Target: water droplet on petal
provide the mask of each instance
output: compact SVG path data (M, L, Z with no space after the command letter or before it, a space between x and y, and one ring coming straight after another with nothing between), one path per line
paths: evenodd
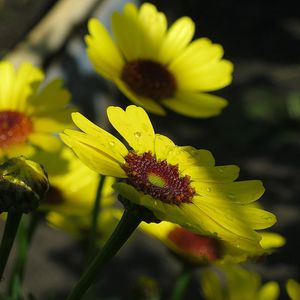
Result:
M209 188L206 188L206 191L209 192L211 191L211 188L207 187Z
M234 200L236 198L235 194L231 193L229 195L228 193L228 198Z
M240 245L238 244L235 245L237 246L235 247L240 248Z
M141 132L138 131L134 133L135 138L137 138L137 139L141 137Z
M110 141L109 144L110 146L114 147L115 146L115 142L114 141Z

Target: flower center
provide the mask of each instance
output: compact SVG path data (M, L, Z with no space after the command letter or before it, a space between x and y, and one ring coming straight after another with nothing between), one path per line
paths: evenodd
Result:
M54 205L59 205L63 203L64 202L64 198L62 193L61 190L53 186L50 186L49 190L47 192L46 197L44 202L45 204Z
M28 116L21 112L13 111L0 111L0 147L4 148L12 145L25 142L28 136L32 131L33 127L32 122Z
M191 203L196 190L190 186L190 176L179 177L178 165L171 165L166 162L166 160L158 161L149 151L140 155L130 151L125 158L126 163L122 166L128 177L127 182L143 193L151 195L154 198L169 204Z
M133 92L140 96L156 100L157 101L174 96L175 91L177 86L176 81L173 75L169 72L165 66L157 62L151 60L143 59L140 59L128 62L127 62L123 68L121 75L121 79L126 83Z
M209 261L213 261L217 260L220 256L220 245L218 240L216 239L199 235L180 227L176 227L168 234L168 238L179 248L185 252L192 255L197 257L206 259Z

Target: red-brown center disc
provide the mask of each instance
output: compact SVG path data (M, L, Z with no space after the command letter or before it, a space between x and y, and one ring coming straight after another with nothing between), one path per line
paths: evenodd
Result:
M178 248L182 250L188 254L201 258L205 259L211 262L217 260L219 257L220 248L219 241L213 238L202 236L189 231L185 229L180 227L175 227L168 235L168 239L172 241Z
M28 116L21 112L13 111L0 111L0 147L5 148L15 144L17 144L25 142L29 134L32 132L33 126L32 122Z
M121 75L121 79L126 83L131 90L139 96L149 98L154 100L159 101L166 98L173 97L175 93L177 85L174 76L168 70L165 66L157 62L148 59L140 59L128 62L127 62L123 68Z
M48 205L52 205L56 206L60 205L64 202L64 198L62 193L61 190L53 186L50 186L49 190L47 191L46 198L45 197L44 203Z
M126 181L138 190L155 198L169 204L174 204L178 205L182 203L191 203L194 195L195 195L195 189L190 186L190 177L186 175L187 176L180 177L178 166L168 164L166 160L161 161L157 160L150 152L143 153L141 156L133 152L129 152L125 159L126 163L122 166L128 177Z

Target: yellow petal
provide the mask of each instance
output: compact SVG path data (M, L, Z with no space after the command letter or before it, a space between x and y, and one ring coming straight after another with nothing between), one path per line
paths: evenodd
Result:
M184 173L187 168L194 167L195 165L200 166L214 166L215 162L214 158L209 150L197 149L193 147L189 146L178 147L178 146L172 150L168 153L167 162L173 165L179 164L179 170Z
M215 116L221 113L222 109L227 105L227 101L224 99L218 96L190 91L178 91L174 98L170 98L162 100L161 103L168 108L180 114L190 117L199 118L203 118Z
M111 152L119 157L120 163L124 161L120 157L124 157L127 155L128 151L127 149L122 142L121 142L114 136L96 125L79 113L73 113L72 118L74 122L83 132L87 133L87 135L92 136L91 140L97 141L97 143L100 143L102 148L106 148L107 150L104 149L102 150L108 154Z
M216 233L219 238L223 239L238 248L247 250L248 251L254 251L261 248L259 243L260 237L250 226L247 222L246 216L241 213L240 207L238 207L229 203L224 203L224 201L218 201L209 202L206 198L200 197L194 197L193 202L198 209L195 210L191 205L185 205L184 208L193 218L201 220L204 228L212 233Z
M33 145L37 146L43 150L51 152L55 152L59 150L60 149L62 145L60 140L56 137L48 134L38 133L37 133L30 134L29 139L29 140Z
M246 216L245 217L245 221L254 229L259 230L263 229L268 228L275 224L277 220L275 215L269 212L262 209L257 209L259 208L244 206L246 207L241 207L241 213Z
M71 127L72 122L71 118L71 114L74 110L76 108L71 108L67 109L61 110L60 111L52 113L50 112L47 116L43 117L33 117L32 119L34 126L35 133L36 132L52 133L61 131L66 128Z
M123 15L117 12L112 15L112 30L116 41L127 61L131 61L139 58L143 58L147 57L147 47L150 46L148 42L146 33L139 23L138 16L134 14L129 14Z
M35 92L40 82L44 76L40 69L36 68L30 63L23 63L16 72L13 66L10 62L6 61L2 61L0 64L0 104L3 109L9 109L21 111L24 111L26 107L26 102L28 97Z
M222 57L224 52L222 46L217 44L213 44L209 39L205 38L201 38L194 41L189 45L186 48L169 66L169 70L174 74L191 69L194 70L214 61L219 61Z
M107 78L113 79L119 77L123 67L124 61L119 51L112 40L109 34L103 25L96 19L90 19L88 26L90 35L87 35L85 38L87 45L87 53L93 65L98 72Z
M212 199L224 199L233 203L240 204L247 204L255 201L259 199L263 194L265 190L263 186L261 181L255 180L251 180L247 181L241 181L223 184L199 182L193 182L192 184L196 189L198 194L204 197L208 197Z
M219 61L213 61L204 65L198 64L197 66L196 61L193 68L189 68L188 66L181 66L181 69L177 69L170 72L175 76L179 91L180 90L195 90L204 92L217 90L222 88L230 84L232 80L233 65L230 61L226 60L221 60Z
M262 247L263 248L267 250L269 249L281 247L285 245L286 241L284 237L279 234L272 232L260 232L260 234L262 238L260 242L260 243Z
M291 300L299 300L300 298L300 285L297 281L293 279L289 279L286 284L286 289L289 296Z
M122 165L125 161L123 157L127 155L127 151L122 153L119 152L119 148L116 143L117 138L109 140L101 139L101 137L96 138L85 133L73 130L65 130L64 133L66 134L71 138L81 144L83 144L87 147L89 147L99 152L106 156L110 159L115 161ZM122 145L122 149L124 147L122 143L118 142Z
M133 105L126 107L126 111L123 111L120 107L116 107L110 106L107 110L107 114L110 122L113 126L125 139L132 148L139 153L143 153L149 151L154 152L154 146L155 134L152 125L146 112L141 108Z
M40 91L28 99L28 103L29 107L25 108L28 114L43 116L41 115L47 115L52 112L57 111L62 109L70 102L71 96L70 92L62 87L63 83L62 79L56 79L51 81Z
M278 299L280 290L279 287L278 283L273 281L270 281L262 286L259 291L258 294L258 300L276 300Z
M59 134L64 143L68 145L73 150L80 160L90 168L96 172L103 175L111 176L121 178L127 178L125 173L118 162L110 156L106 155L106 153L87 145L80 142L70 136L66 134Z
M176 147L172 140L171 140L165 136L158 134L156 134L155 137L154 152L157 160L166 160L170 151L171 151Z
M185 48L191 40L194 34L195 28L194 22L188 17L182 17L173 23L169 29L163 42L161 46L159 55L158 60L164 64L167 64L176 58Z
M217 183L226 183L231 182L238 178L239 174L239 167L234 165L230 165L213 167L198 167L197 165L185 169L184 173L192 178L193 181L196 181L195 186L200 188L198 192L201 193L202 190L209 191L211 186L208 182ZM212 185L212 189L216 186ZM228 185L224 185L225 189ZM220 186L221 189L224 186Z

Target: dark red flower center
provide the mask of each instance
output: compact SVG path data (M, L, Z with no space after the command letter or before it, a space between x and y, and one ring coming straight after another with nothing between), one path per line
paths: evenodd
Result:
M29 134L32 132L33 126L31 119L28 116L21 112L13 111L0 111L0 147L4 148L12 145L21 143L25 142Z
M44 202L45 204L54 205L54 206L62 204L64 202L64 198L62 193L61 190L51 185L46 195L45 201Z
M168 235L168 239L172 241L177 247L188 254L211 261L217 260L220 256L220 245L218 240L213 238L199 235L189 231L186 229L179 227L175 227Z
M173 75L169 72L165 66L157 62L148 59L140 59L128 62L127 62L123 68L121 75L121 79L125 82L132 91L139 96L149 98L157 101L174 96L177 86L176 81Z
M155 158L150 152L143 153L141 156L133 152L129 152L125 159L126 162L123 167L128 177L126 181L140 191L166 203L179 205L181 203L191 203L196 190L190 186L190 177L186 175L187 176L180 177L178 166L168 164L166 160L160 161Z

